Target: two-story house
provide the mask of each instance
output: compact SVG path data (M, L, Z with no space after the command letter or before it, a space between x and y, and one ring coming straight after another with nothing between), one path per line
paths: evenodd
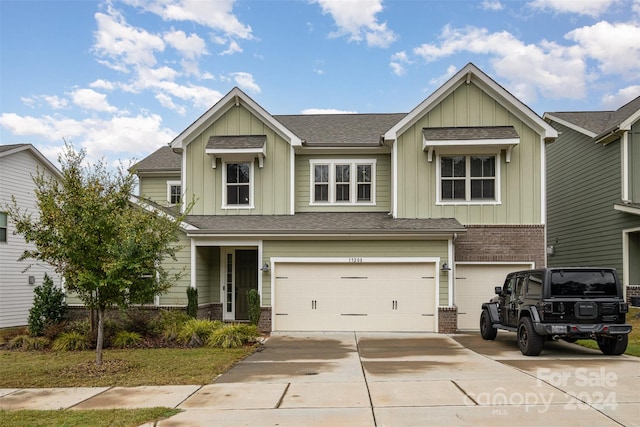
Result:
M545 146L557 137L556 130L473 64L467 65L407 114L272 115L236 87L172 141L133 167L140 179L140 194L155 202L181 209L195 199L184 226L180 256L174 268L185 268L184 280L156 302L161 306L186 305L186 287L196 287L201 311L216 319L239 320L248 319L247 291L256 288L261 296L262 327L273 331L449 331L477 328L481 302L489 298L509 270L545 266Z
M629 296L640 296L640 96L614 111L553 112L544 114L544 119L557 129L560 134L556 142L548 149L548 224L549 266L567 265L608 266L617 268Z
M22 235L15 233L15 225L5 210L6 206L12 204L14 198L20 208L37 216L37 202L33 177L42 172L46 177L60 177L60 171L31 144L14 144L10 145L0 145L0 328L27 325L29 312L33 304L35 286L42 285L45 272L51 277L57 285L61 285L61 280L51 265L32 260L18 261L24 251L36 249L33 244L27 244Z

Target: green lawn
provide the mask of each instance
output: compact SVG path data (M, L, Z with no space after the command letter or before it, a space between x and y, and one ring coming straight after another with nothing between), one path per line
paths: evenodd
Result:
M70 410L40 411L34 410L0 411L0 418L3 426L17 426L44 427L54 426L77 427L91 426L98 427L133 427L172 416L180 412L180 410L165 408L125 409L106 410Z
M632 325L632 330L629 336L629 343L625 354L633 356L640 357L640 308L630 307L630 311L626 316L626 322ZM580 340L576 343L588 348L598 349L597 343L593 340Z

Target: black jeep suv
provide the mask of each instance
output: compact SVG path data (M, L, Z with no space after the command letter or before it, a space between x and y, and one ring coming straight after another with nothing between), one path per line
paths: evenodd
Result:
M507 275L504 286L495 288L496 296L489 302L482 304L482 311L480 319L480 330L482 338L486 340L494 340L499 329L517 332L518 345L523 355L538 356L546 339L562 339L571 342L581 339L595 339L602 353L609 355L620 355L626 350L631 325L625 323L625 315L628 311L628 304L624 302L622 288L615 269L607 268L572 268L551 268L514 272Z

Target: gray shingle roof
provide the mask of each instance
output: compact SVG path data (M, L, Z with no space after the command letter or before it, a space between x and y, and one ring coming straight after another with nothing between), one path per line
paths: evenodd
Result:
M207 149L243 149L262 148L266 143L266 135L245 135L241 136L211 136L206 146Z
M336 147L379 146L383 134L404 117L407 113L394 113L390 114L329 114L307 115L277 115L273 117L305 141L305 146L329 146Z
M164 146L159 149L131 167L134 172L139 173L158 171L180 171L181 167L181 156L173 152L171 148L167 146Z
M519 137L513 126L494 126L490 127L446 127L424 128L423 132L424 138L430 141L445 140L472 140L495 139L511 139Z
M29 144L12 144L8 145L0 145L0 152L4 152L7 151L20 147L28 145Z
M456 220L452 218L436 219L393 219L385 213L328 213L298 213L294 215L232 216L191 215L186 217L186 222L200 229L193 234L266 235L272 235L276 234L293 235L308 234L315 235L338 234L345 235L356 234L360 235L377 234L431 235L436 234L462 233L467 230Z

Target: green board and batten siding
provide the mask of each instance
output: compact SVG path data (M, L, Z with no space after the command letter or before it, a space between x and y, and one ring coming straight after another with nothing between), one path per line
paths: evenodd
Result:
M291 153L289 144L256 116L240 105L231 108L187 145L186 152L188 166L186 176L186 187L183 191L189 201L192 193L197 198L191 214L198 215L273 215L290 214L290 175ZM210 136L228 136L253 135L267 135L266 156L263 169L254 160L254 209L222 209L222 161L218 159L216 168L212 168L211 158L204 153Z
M168 203L167 196L167 182L172 181L180 182L180 175L171 176L168 174L161 177L154 177L146 176L139 179L139 194L144 197L154 202L164 206Z
M628 134L628 140L629 170L629 194L633 203L640 203L640 121L634 124Z
M363 212L388 212L391 210L390 203L391 163L390 154L383 154L379 155L361 155L357 156L351 155L296 155L296 170L295 174L296 182L296 212L319 212L323 211L338 212L352 211ZM376 170L375 182L376 194L375 205L369 205L355 204L351 206L319 205L310 205L310 199L312 191L310 183L311 179L310 160L323 160L326 159L354 160L365 159L374 159L376 162L375 170Z
M541 142L540 135L516 117L489 95L472 83L461 85L398 137L398 168L403 172L398 175L398 218L450 218L454 217L464 224L538 224L542 223L541 212ZM504 151L500 156L501 196L502 203L495 205L474 205L470 204L450 205L436 205L436 175L437 149L432 162L428 162L427 153L422 150L423 138L422 129L428 127L475 126L513 126L520 137L520 143L513 151L510 164L506 162Z
M595 144L591 138L557 123L552 123L560 132L562 138L548 146L548 244L554 246L555 254L548 257L548 266L574 265L615 267L622 278L622 230L639 226L637 216L615 210L613 206L621 200L621 180L620 169L621 155L620 142L616 141L607 145Z
M447 259L448 242L444 240L408 240L404 241L368 240L344 240L336 241L332 240L308 241L304 240L288 241L263 241L263 247L262 262L270 262L272 257L299 257L301 253L306 257L316 258L383 257L401 257L405 258L426 257L440 257L443 261ZM271 273L263 273L263 290L262 300L264 306L271 306ZM448 305L448 273L441 273L439 278L440 284L440 300L439 304L444 306Z

